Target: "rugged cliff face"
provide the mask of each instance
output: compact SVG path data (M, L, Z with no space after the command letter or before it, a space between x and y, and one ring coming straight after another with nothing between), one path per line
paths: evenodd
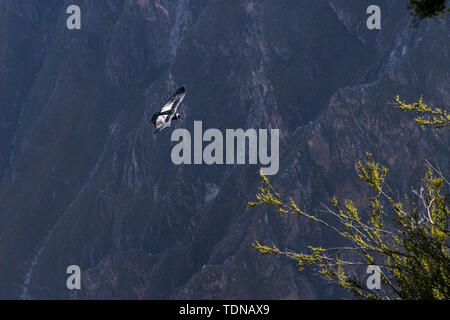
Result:
M193 132L193 120L203 120L203 128L280 128L280 173L272 178L285 195L292 195L305 210L315 210L334 194L363 203L369 192L358 180L354 164L368 150L391 171L389 184L405 192L420 181L425 157L448 168L448 135L442 132L420 132L414 122L388 105L396 94L412 100L422 94L433 104L450 106L449 65L449 20L423 23L418 29L411 29L405 0L377 1L382 10L382 30L366 29L366 9L374 1L358 0L242 0L238 1L192 0L4 1L0 2L0 203L0 298L142 298L146 299L191 298L283 299L344 297L342 293L309 272L299 273L292 262L258 255L250 246L253 241L278 244L282 248L301 249L311 242L325 244L335 240L316 224L294 217L280 217L266 208L247 210L246 203L253 198L259 181L258 166L206 165L174 166L170 159L170 129L155 138L149 119L176 86L186 83L189 91L182 107L183 119L174 127L183 127ZM65 10L69 4L79 4L82 11L82 30L67 31ZM66 288L66 268L73 263L82 269L82 291L72 292Z

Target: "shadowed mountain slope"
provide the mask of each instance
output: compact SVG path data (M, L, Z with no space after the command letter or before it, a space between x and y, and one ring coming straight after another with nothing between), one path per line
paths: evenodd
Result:
M250 245L254 240L277 243L281 248L301 249L310 243L329 243L335 239L317 225L297 217L281 217L265 208L247 210L246 203L254 197L259 181L259 166L205 165L173 165L170 158L172 129L183 127L193 133L193 121L202 120L204 130L211 128L280 128L280 172L271 179L287 195L291 195L306 210L315 210L332 196L356 199L359 204L368 199L368 190L358 180L354 163L369 151L390 170L389 185L404 192L421 181L425 157L448 169L448 133L431 131L421 132L412 119L399 113L389 103L397 93L410 101L423 94L428 103L450 106L449 19L424 23L412 30L405 0L377 1L382 10L382 30L366 29L366 9L373 1L360 0L241 0L237 1L199 0L134 0L58 1L7 0L0 3L0 261L0 298L159 299L175 298L282 299L340 298L344 295L310 272L299 273L292 262L272 257L260 257ZM155 137L150 119L176 87L186 83L189 90L179 110L183 118ZM66 266L78 264L82 271L82 291L72 292L66 288ZM67 6L76 3L82 9L82 30L70 31L65 27Z

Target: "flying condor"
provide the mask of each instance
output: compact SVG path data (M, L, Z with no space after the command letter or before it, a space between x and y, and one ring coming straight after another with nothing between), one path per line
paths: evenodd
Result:
M162 108L160 112L158 112L153 115L151 120L155 127L155 133L157 134L162 130L166 128L171 126L171 120L178 120L181 116L177 111L178 107L184 98L186 93L186 86L184 85L176 90L174 94L169 98Z

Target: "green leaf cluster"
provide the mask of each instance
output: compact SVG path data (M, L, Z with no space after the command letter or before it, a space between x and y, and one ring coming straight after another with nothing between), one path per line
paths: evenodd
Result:
M432 126L438 129L450 126L450 114L445 109L439 108L431 107L424 103L422 96L416 103L408 104L401 100L398 95L395 100L395 105L403 111L415 111L418 116L415 121L424 129L427 126Z

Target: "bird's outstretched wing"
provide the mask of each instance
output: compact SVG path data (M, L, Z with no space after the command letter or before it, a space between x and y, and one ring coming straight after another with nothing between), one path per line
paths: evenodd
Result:
M187 87L183 86L176 91L167 101L162 108L160 112L158 112L153 115L151 120L154 125L156 130L155 133L157 133L166 128L171 126L171 122L173 117L176 113L179 105L184 98L186 93L186 88Z

